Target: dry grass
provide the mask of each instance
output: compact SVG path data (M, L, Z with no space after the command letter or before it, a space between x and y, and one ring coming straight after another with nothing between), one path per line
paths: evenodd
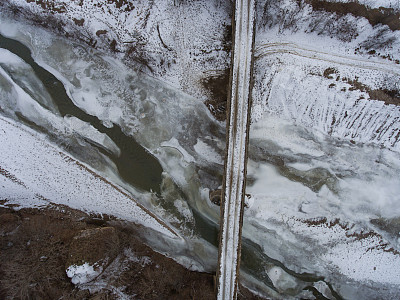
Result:
M322 0L306 0L306 3L312 4L313 10L320 11L324 11L328 12L335 13L340 16L348 14L351 14L357 17L363 17L367 19L372 26L378 25L379 24L386 25L393 31L400 30L400 12L396 12L394 9L381 7L382 8L371 9L361 4L356 1L347 3L334 2L330 2Z
M223 73L207 77L202 80L202 84L205 89L208 90L211 95L211 100L207 100L205 103L206 105L217 120L222 121L226 120L226 108L227 102L229 81L229 77L230 69L226 69Z
M400 257L400 252L395 249L391 247L389 243L383 241L383 237L378 233L374 231L368 230L370 231L348 232L354 227L345 222L341 222L338 218L328 221L326 217L320 217L322 218L308 219L302 220L301 218L296 220L306 224L310 227L323 227L332 228L338 226L345 231L346 238L351 238L355 240L360 241L372 238L376 239L379 241L378 245L369 248L368 250L381 250L385 252L389 252L395 255L399 255Z
M172 260L154 251L142 242L139 236L138 228L124 222L112 220L107 217L100 222L98 216L91 216L79 211L60 206L44 209L23 209L16 211L9 208L0 208L0 299L118 299L115 292L117 288L130 297L141 299L215 299L214 275L210 274L189 271ZM118 253L117 257L96 280L103 283L103 288L96 292L91 293L86 289L81 290L73 285L66 275L65 266L70 256L71 246L77 236L84 230L93 229L99 231L111 228L118 236L119 243L113 245ZM94 243L89 243L100 258L102 251L109 256L106 243L98 246ZM243 288L239 299L259 299ZM139 260L145 258L147 262L129 259L125 251L128 248Z
M336 81L340 80L347 83L352 86L349 89L350 91L357 90L368 93L370 99L374 100L383 101L386 105L391 104L396 105L400 105L400 90L378 89L372 89L368 86L360 82L357 77L354 79L350 79L345 77L341 78L337 69L331 67L326 69L325 69L322 75L327 79L331 79ZM329 87L333 87L334 85L330 83Z

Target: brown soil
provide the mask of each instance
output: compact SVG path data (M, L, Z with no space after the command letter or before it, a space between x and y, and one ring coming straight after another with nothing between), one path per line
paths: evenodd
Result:
M226 121L227 113L226 109L228 93L230 69L226 69L222 74L217 75L208 77L203 79L202 83L204 88L210 92L211 96L211 100L207 100L205 103L208 108L217 120L222 121Z
M44 0L26 0L27 3L35 2L36 4L41 6L43 9L51 11L57 13L62 13L66 12L66 8L65 8L64 4L59 4L52 1Z
M381 7L382 8L370 9L363 5L356 2L343 3L337 2L330 2L322 0L306 0L306 3L312 4L313 10L319 11L325 11L335 13L339 15L351 14L357 17L363 17L367 19L372 26L379 24L386 25L393 31L400 30L400 12L396 12L394 9Z
M215 299L214 275L189 271L174 261L154 251L140 240L138 228L130 224L112 219L106 216L91 216L85 213L62 206L55 206L44 209L26 209L16 210L12 208L0 207L0 299L118 299L116 291L121 291L133 299ZM106 256L116 257L94 281L103 283L100 288L91 292L83 287L74 286L66 275L65 269L69 258L77 252L96 253L97 258L104 251ZM238 299L259 299L242 287ZM89 233L93 238L90 242L81 242L82 248L77 247L77 238L87 237ZM127 259L134 254L135 259ZM106 236L110 236L109 242Z

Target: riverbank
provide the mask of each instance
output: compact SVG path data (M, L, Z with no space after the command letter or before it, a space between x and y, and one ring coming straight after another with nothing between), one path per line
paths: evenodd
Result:
M28 208L18 209L2 200L0 210L0 298L5 299L150 299L214 299L214 278L213 274L190 271L174 261L154 251L143 243L136 225L110 217L90 214L61 205L50 205L45 208ZM72 257L93 258L99 262L106 261L103 271L90 281L74 285L66 272ZM239 299L259 299L244 288L240 288ZM81 238L83 233L91 233L91 244ZM79 244L79 252L75 245Z
M180 240L171 228L138 204L121 189L112 184L102 177L49 142L44 135L12 120L1 117L0 141L3 146L0 161L1 192L0 201L0 299L7 299L130 299L134 298L145 299L211 299L215 295L213 274L191 271L175 261L155 251L145 244L151 234L154 239L160 232L168 244L168 239ZM241 289L241 299L259 299L245 289ZM184 259L185 245L180 243L179 258Z

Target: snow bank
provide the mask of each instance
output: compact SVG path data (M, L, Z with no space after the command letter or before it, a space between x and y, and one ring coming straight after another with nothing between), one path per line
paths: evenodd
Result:
M90 265L88 264L90 263L85 262L84 264L77 266L79 265L73 265L68 267L66 271L68 277L71 278L71 282L76 285L79 284L84 284L89 282L96 278L102 272L102 268L95 270L94 266Z
M174 233L167 229L166 225L156 219L140 206L125 192L94 172L88 166L77 161L47 141L44 136L38 134L24 126L0 116L1 129L0 134L0 143L2 147L2 152L0 158L0 166L20 182L17 187L14 183L10 186L4 185L4 193L9 195L10 199L7 199L9 204L17 204L23 207L29 206L37 198L53 203L66 205L73 208L85 211L112 215L122 219L134 222L158 231L167 236L174 237ZM24 197L19 199L19 195L28 195L29 202L25 201Z

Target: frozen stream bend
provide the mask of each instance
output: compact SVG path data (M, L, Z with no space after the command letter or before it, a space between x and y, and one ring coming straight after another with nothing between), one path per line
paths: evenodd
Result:
M237 0L235 6L234 43L232 68L230 81L231 85L229 108L227 151L225 166L225 175L223 191L223 203L221 207L221 228L218 275L218 292L217 299L236 299L236 286L238 275L240 256L241 228L243 219L243 205L245 193L247 149L249 126L250 96L250 85L253 47L254 21L254 0Z

